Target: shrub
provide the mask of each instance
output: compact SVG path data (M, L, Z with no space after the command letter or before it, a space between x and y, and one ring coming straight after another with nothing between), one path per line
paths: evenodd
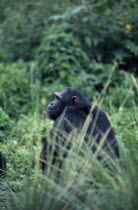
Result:
M11 65L5 64L0 64L0 73L1 77L0 80L0 106L2 106L5 112L11 116L11 117L15 117L15 118L20 114L26 113L31 110L32 106L31 99L31 92L30 79L31 75L27 71L27 65L21 62L20 62L16 64L9 64Z
M112 63L113 59L117 60L120 69L124 69L128 71L136 72L137 68L138 42L137 43L138 29L138 21L137 4L136 0L130 1L129 0L116 2L117 1L100 1L97 3L96 1L90 2L89 0L81 1L71 1L55 0L49 1L46 5L44 0L38 1L34 0L30 1L20 2L5 0L7 1L2 1L1 17L0 44L1 48L0 53L0 58L5 61L15 61L21 58L26 61L34 59L36 49L42 42L44 30L45 31L53 30L53 36L56 32L53 28L55 24L61 27L63 25L69 25L68 29L68 33L66 33L67 39L72 33L76 39L79 39L82 44L81 49L83 49L88 56L97 61L95 62ZM62 39L60 42L64 42L63 47L66 41Z
M39 45L41 41L43 32L48 26L48 17L52 14L57 12L63 10L62 4L66 4L60 0L53 0L46 3L45 0L37 1L38 0L24 1L18 1L13 0L12 2L9 0L2 0L1 4L0 13L0 24L1 28L0 33L0 59L3 61L10 61L14 62L21 59L25 61L29 61L33 59L36 49Z
M138 82L137 78L134 79L136 83L136 85L133 80L134 77L130 74L126 72L122 71L116 70L113 75L111 79L111 80L106 96L103 100L104 100L104 103L107 107L112 106L115 108L130 107L130 109L133 105L138 103L137 90L137 86ZM113 111L114 110L111 110L111 114Z
M137 10L136 1L119 1L117 4L116 1L112 1L112 5L110 1L89 2L89 0L85 0L82 5L76 6L67 10L62 14L51 17L51 20L53 20L53 23L66 23L70 24L70 30L80 39L82 44L85 51L91 58L96 60L96 62L109 63L114 59L119 62L119 68L122 68L128 71L137 72L137 66L138 44L137 40L138 32L138 17Z
M68 25L57 26L55 25L51 27L50 26L49 30L44 33L44 37L40 46L37 51L35 59L37 64L37 73L42 83L42 95L49 96L53 95L54 92L62 89L67 86L80 88L81 90L85 88L82 87L87 86L85 90L82 92L91 92L91 95L94 94L94 88L93 81L95 80L95 76L93 75L92 70L93 65L90 65L90 60L86 53L82 49L81 44L78 38L73 36L72 32L68 31Z
M43 83L52 83L56 80L60 79L60 81L64 84L69 85L71 81L70 80L71 77L75 77L79 76L79 74L89 67L90 60L83 50L81 48L81 44L78 38L74 37L72 33L73 32L68 31L68 27L63 25L61 26L54 26L50 27L48 31L45 32L44 37L40 46L37 51L36 60L38 64L38 71L40 76Z

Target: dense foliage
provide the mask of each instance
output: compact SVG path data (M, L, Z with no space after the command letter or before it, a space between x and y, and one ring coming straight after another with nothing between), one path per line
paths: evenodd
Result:
M137 66L138 44L138 15L137 0L128 1L130 0L115 1L117 0L108 1L102 0L98 1L91 1L87 0L83 1L70 1L54 0L45 2L45 0L38 1L36 0L19 2L6 0L1 0L1 8L0 23L1 27L0 34L0 58L4 61L16 61L20 59L27 61L34 59L36 53L36 49L45 38L45 31L47 34L47 30L50 30L48 34L54 35L58 31L58 26L62 27L66 26L68 34L67 38L62 37L66 43L66 39L70 39L71 34L75 36L82 43L84 52L92 59L94 59L98 62L111 63L113 59L116 59L120 66L128 71L136 71ZM50 27L54 25L56 26L54 34ZM62 34L62 31L58 32Z
M137 0L101 0L97 1L93 0L53 0L47 1L43 0L19 1L1 0L0 3L0 149L7 159L7 176L0 178L0 209L7 209L11 210L22 209L52 209L84 209L88 210L95 209L109 210L132 209L137 209L138 205L137 201L138 187L138 158L137 154L138 142L138 134L137 130L138 120L138 81L137 77L138 69L138 13ZM52 122L44 119L44 112L46 104L54 97L53 93L62 89L67 86L79 88L93 103L97 103L106 113L110 115L110 119L116 132L116 136L120 146L121 156L121 160L113 163L115 171L111 174L99 164L86 145L81 150L84 156L79 155L78 144L74 144L67 161L65 161L61 177L58 177L56 171L49 168L45 176L42 176L39 166L39 155L41 148L41 139L48 135Z

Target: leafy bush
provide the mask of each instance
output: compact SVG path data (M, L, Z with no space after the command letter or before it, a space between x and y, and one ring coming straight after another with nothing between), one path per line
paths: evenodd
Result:
M0 50L0 58L5 61L16 61L22 58L24 60L29 60L33 58L35 48L39 44L41 37L41 33L46 23L43 22L42 13L42 11L37 11L36 5L33 5L34 1L32 2L27 2L26 0L25 4L19 3L18 4L15 0L12 5L10 2L6 2L6 4L4 10L4 17L7 17L2 21L1 26L0 37L0 45L2 50Z
M119 1L117 4L116 1L112 1L112 5L109 1L90 2L89 0L85 0L82 5L77 6L73 8L68 9L65 13L51 17L52 23L66 23L70 24L70 30L80 39L84 49L89 56L99 62L107 63L111 63L113 59L117 60L121 68L125 69L128 71L137 72L137 66L138 44L137 40L138 32L138 19L136 1Z
M39 45L41 41L43 32L48 26L48 17L52 14L63 9L62 5L65 3L60 0L53 0L46 3L45 0L37 1L38 0L24 1L18 1L13 0L12 2L9 0L2 0L0 4L0 16L1 14L0 24L1 28L0 33L0 59L4 61L10 61L14 62L21 59L25 61L33 60L36 49Z
M43 100L47 99L48 101L54 97L54 92L57 91L61 90L66 87L69 86L79 88L88 98L91 102L95 103L99 102L99 98L101 100L100 103L103 103L104 109L105 110L109 111L109 106L112 106L113 108L110 113L114 113L120 107L132 107L133 104L137 104L138 102L138 98L137 87L138 81L136 77L135 79L135 83L133 80L133 76L126 72L122 71L120 71L116 65L103 64L97 63L93 61L89 66L88 73L85 71L86 72L81 71L79 74L78 78L76 77L72 77L68 76L68 77L64 84L64 81L55 78L55 81L51 84L47 84L49 83L44 84L41 89L42 93ZM45 102L45 106L47 103L49 102ZM104 87L105 89L105 94L104 91ZM66 82L70 85L65 85L68 84ZM54 73L53 76L54 78ZM107 89L106 87L107 84Z
M130 107L130 109L133 105L138 103L138 92L137 88L138 80L136 79L135 78L136 85L133 80L134 77L128 73L123 71L116 70L113 74L112 78L111 79L110 84L106 93L106 97L103 100L105 105L105 109L110 105L117 108L128 107ZM112 109L111 114L113 111Z
M88 96L89 93L94 94L95 87L94 86L93 81L95 81L95 77L91 70L93 66L90 62L90 60L86 53L82 49L81 44L78 38L73 36L72 32L68 32L68 25L58 26L55 25L51 27L50 26L49 30L44 33L44 37L40 46L37 51L35 59L37 64L37 74L40 79L42 83L42 95L49 96L53 95L54 92L62 89L68 86L75 87L82 89L85 86L87 86L85 90L82 91L87 92Z
M39 74L43 83L53 83L54 81L59 79L64 85L65 81L68 86L71 82L71 77L77 78L81 72L83 75L84 69L90 68L89 67L89 65L90 61L88 57L85 53L81 48L81 44L78 38L74 37L72 33L68 31L68 27L64 26L56 26L50 27L48 31L45 32L44 37L40 46L37 51L36 60L38 64L38 68Z
M20 114L26 113L31 110L32 106L31 100L32 102L31 91L31 82L30 84L31 79L31 75L28 71L27 73L27 65L21 62L20 62L16 64L9 64L11 65L4 64L0 64L0 76L1 74L0 83L0 106L2 106L5 112L11 116L11 117L15 117L15 118Z
M130 1L128 0L115 2L117 1L94 1L92 2L88 0L82 1L72 1L54 0L50 1L46 4L44 0L38 1L34 0L30 1L19 2L6 0L1 2L1 19L0 42L1 49L0 52L0 58L4 61L15 61L21 58L26 61L34 59L37 47L43 42L43 32L51 29L52 35L58 32L53 30L55 24L61 27L68 24L68 31L60 41L65 46L65 36L74 36L78 44L78 40L83 44L80 46L76 45L90 57L96 60L96 62L111 63L113 59L117 60L119 64L119 68L129 71L136 72L137 68L138 43L137 39L138 33L138 23L137 2L136 0ZM62 57L58 57L60 61L63 62ZM63 72L60 77L64 77ZM46 35L50 35L48 31Z
M11 179L10 183L10 187L15 190L19 191L23 188L25 183L24 183L26 175L29 176L32 181L34 177L35 168L38 162L38 159L39 155L42 145L41 138L47 136L52 125L52 123L43 119L42 118L38 113L33 115L31 114L25 115L21 115L19 120L13 121L11 122L10 118L9 118L3 113L2 115L1 113L2 121L0 123L5 126L4 128L6 130L1 130L0 135L0 150L3 151L7 161L8 174L7 175L8 183L10 178ZM5 120L7 124L6 127L4 124L4 118L5 116ZM20 180L19 182L16 180ZM1 141L4 140L6 141ZM1 189L0 192L1 194Z

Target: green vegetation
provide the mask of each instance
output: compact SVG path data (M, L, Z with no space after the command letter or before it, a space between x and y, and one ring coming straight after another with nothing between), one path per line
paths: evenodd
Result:
M7 172L6 176L0 178L0 209L5 210L40 209L44 210L49 209L53 210L64 209L80 209L90 210L94 209L109 210L119 210L123 209L134 210L138 208L137 196L138 192L138 106L138 80L137 76L138 68L138 9L136 0L109 0L111 1L103 0L96 1L84 0L73 1L63 0L52 0L48 1L40 0L31 0L17 1L1 0L0 3L0 149L7 159ZM112 161L111 167L113 168L112 174L98 162L85 143L78 147L81 138L74 136L73 138L74 142L68 158L64 163L60 177L57 168L51 168L51 163L49 158L48 169L45 175L43 176L39 167L39 155L41 148L41 138L47 136L52 125L52 122L44 119L44 110L46 105L53 97L54 92L62 89L67 86L79 88L93 103L98 103L101 108L108 114L115 130L117 139L120 145L121 157L119 161Z

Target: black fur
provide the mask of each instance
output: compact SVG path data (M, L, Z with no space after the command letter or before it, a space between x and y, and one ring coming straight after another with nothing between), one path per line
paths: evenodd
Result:
M65 143L68 149L70 148L70 144L66 144L65 139L62 133L66 133L70 134L75 128L79 132L82 128L85 122L88 115L91 114L91 119L86 132L85 139L88 143L89 136L91 136L91 142L95 141L98 144L106 134L106 138L102 147L104 149L111 155L119 157L119 150L117 142L114 135L114 132L108 119L105 113L96 106L92 105L88 100L82 93L82 92L77 89L73 88L67 88L63 90L55 93L56 97L54 101L49 104L46 108L46 116L55 121L52 129L49 136L46 140L43 146L40 156L42 170L44 171L45 169L48 151L51 151L53 146L52 144L52 140L56 135L56 141L59 142L59 140L64 147ZM60 156L58 146L54 146L53 159L53 165L56 159ZM94 153L96 149L94 144L90 144L91 149ZM66 157L66 153L62 156ZM101 159L100 155L98 158Z
M2 153L0 151L0 176L4 175L4 173L6 170L6 160Z

